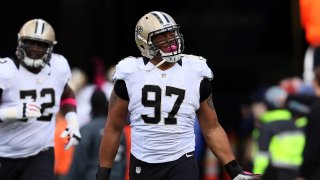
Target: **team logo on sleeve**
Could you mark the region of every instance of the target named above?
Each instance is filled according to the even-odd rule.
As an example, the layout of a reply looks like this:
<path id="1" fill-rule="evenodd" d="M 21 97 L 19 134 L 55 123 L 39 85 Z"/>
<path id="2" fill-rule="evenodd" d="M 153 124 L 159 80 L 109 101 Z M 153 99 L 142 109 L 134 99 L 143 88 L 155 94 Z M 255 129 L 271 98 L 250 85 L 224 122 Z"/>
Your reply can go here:
<path id="1" fill-rule="evenodd" d="M 139 174 L 141 173 L 141 167 L 136 167 L 136 173 Z"/>

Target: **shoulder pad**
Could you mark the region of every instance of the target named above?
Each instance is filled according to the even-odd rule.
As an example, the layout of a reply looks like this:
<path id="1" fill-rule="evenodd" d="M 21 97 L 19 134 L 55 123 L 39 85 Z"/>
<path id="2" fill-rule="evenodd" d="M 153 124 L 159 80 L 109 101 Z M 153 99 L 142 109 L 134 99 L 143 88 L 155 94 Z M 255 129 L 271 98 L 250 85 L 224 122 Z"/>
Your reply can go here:
<path id="1" fill-rule="evenodd" d="M 57 71 L 62 74 L 66 76 L 70 77 L 71 73 L 70 67 L 68 62 L 65 57 L 59 54 L 57 54 L 53 53 L 50 60 L 50 66 Z"/>
<path id="2" fill-rule="evenodd" d="M 16 74 L 18 70 L 16 65 L 15 64 L 12 59 L 8 58 L 0 58 L 0 88 L 2 89 L 6 89 L 7 84 L 12 77 Z"/>
<path id="3" fill-rule="evenodd" d="M 201 56 L 191 55 L 187 54 L 183 54 L 181 55 L 183 59 L 183 57 L 188 58 L 199 60 L 204 61 L 206 62 L 207 60 Z"/>
<path id="4" fill-rule="evenodd" d="M 206 62 L 207 60 L 201 56 L 189 55 L 183 55 L 185 61 L 182 63 L 186 63 L 190 64 L 190 66 L 204 78 L 209 78 L 207 79 L 212 80 L 214 76 L 211 70 L 208 66 Z"/>
<path id="5" fill-rule="evenodd" d="M 5 79 L 9 78 L 15 74 L 17 70 L 18 70 L 16 65 L 15 64 L 12 59 L 8 58 L 0 58 L 0 78 L 3 79 L 3 78 Z"/>
<path id="6" fill-rule="evenodd" d="M 135 57 L 129 56 L 131 57 L 127 57 L 118 62 L 117 66 L 116 64 L 116 69 L 112 79 L 114 81 L 121 79 L 125 79 L 128 76 L 134 72 L 138 71 L 139 70 L 138 65 L 138 59 Z"/>

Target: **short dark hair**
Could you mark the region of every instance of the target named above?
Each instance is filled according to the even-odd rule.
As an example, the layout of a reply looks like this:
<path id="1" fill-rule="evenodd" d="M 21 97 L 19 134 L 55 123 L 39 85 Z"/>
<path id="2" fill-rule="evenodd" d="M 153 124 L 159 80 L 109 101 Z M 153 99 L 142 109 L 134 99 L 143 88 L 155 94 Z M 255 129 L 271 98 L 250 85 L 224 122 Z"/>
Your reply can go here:
<path id="1" fill-rule="evenodd" d="M 91 115 L 92 117 L 101 116 L 106 116 L 108 112 L 108 101 L 106 95 L 100 88 L 96 88 L 93 93 L 91 97 L 90 104 L 91 102 Z"/>

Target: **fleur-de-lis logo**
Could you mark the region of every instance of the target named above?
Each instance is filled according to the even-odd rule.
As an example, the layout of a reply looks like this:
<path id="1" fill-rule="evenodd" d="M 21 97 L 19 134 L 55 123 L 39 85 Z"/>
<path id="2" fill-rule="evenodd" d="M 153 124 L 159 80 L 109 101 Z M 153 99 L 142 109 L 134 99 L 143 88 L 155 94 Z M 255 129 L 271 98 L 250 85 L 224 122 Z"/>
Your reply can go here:
<path id="1" fill-rule="evenodd" d="M 143 29 L 143 27 L 141 26 L 137 26 L 135 33 L 135 35 L 136 37 L 142 33 Z"/>
<path id="2" fill-rule="evenodd" d="M 136 167 L 136 173 L 139 174 L 141 173 L 141 167 Z"/>

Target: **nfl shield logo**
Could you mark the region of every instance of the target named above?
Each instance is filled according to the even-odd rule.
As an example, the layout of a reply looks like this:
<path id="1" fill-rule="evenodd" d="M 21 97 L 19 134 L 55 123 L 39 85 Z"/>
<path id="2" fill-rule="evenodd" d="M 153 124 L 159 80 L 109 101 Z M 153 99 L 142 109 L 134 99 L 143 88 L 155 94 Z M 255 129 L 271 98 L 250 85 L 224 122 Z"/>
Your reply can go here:
<path id="1" fill-rule="evenodd" d="M 141 173 L 141 167 L 136 167 L 136 173 L 139 174 Z"/>

